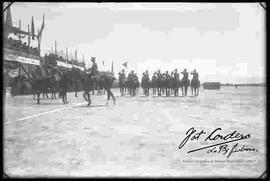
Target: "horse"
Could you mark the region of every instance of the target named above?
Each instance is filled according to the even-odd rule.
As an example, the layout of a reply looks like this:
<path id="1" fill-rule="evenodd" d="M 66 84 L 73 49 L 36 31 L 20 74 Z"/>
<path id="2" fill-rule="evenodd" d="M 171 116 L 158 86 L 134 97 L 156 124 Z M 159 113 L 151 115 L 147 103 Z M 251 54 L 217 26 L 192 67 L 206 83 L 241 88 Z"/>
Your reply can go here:
<path id="1" fill-rule="evenodd" d="M 59 85 L 60 77 L 56 74 L 49 76 L 49 80 L 48 85 L 49 89 L 51 92 L 51 99 L 57 99 L 56 97 L 56 93 L 57 93 L 59 89 Z"/>
<path id="2" fill-rule="evenodd" d="M 192 97 L 193 95 L 193 89 L 194 91 L 194 96 L 198 96 L 199 92 L 200 82 L 198 79 L 193 76 L 192 80 L 191 81 L 191 87 Z"/>
<path id="3" fill-rule="evenodd" d="M 123 75 L 119 75 L 119 84 L 121 96 L 123 96 L 126 89 L 126 77 Z"/>
<path id="4" fill-rule="evenodd" d="M 157 94 L 156 93 L 157 87 L 157 76 L 155 75 L 153 75 L 151 81 L 151 86 L 153 90 L 153 95 Z"/>
<path id="5" fill-rule="evenodd" d="M 77 94 L 79 90 L 80 84 L 80 69 L 75 68 L 73 67 L 70 72 L 70 74 L 73 76 L 70 76 L 72 80 L 73 85 L 74 87 L 75 95 L 76 99 L 78 97 Z"/>
<path id="6" fill-rule="evenodd" d="M 93 75 L 90 73 L 85 72 L 87 71 L 80 71 L 80 77 L 79 79 L 82 85 L 82 88 L 84 92 L 83 95 L 84 99 L 89 103 L 86 105 L 90 106 L 92 102 L 91 101 L 90 94 L 89 92 L 94 89 L 94 81 L 100 87 L 101 87 L 106 90 L 107 94 L 107 100 L 106 104 L 108 104 L 108 102 L 110 99 L 111 96 L 115 105 L 115 98 L 112 92 L 111 93 L 111 89 L 113 82 L 116 79 L 111 75 L 110 75 L 106 72 L 97 72 L 97 75 Z"/>
<path id="7" fill-rule="evenodd" d="M 96 82 L 98 87 L 105 90 L 107 93 L 107 100 L 106 104 L 108 105 L 108 101 L 110 100 L 110 97 L 112 97 L 114 105 L 115 105 L 115 98 L 111 90 L 113 82 L 115 79 L 115 77 L 111 74 L 107 72 L 99 72 L 97 76 L 96 77 Z"/>
<path id="8" fill-rule="evenodd" d="M 139 86 L 139 84 L 138 77 L 135 75 L 128 77 L 127 82 L 127 87 L 131 96 L 135 96 L 136 94 L 136 90 Z"/>
<path id="9" fill-rule="evenodd" d="M 178 97 L 179 87 L 180 82 L 179 77 L 171 77 L 171 84 L 172 92 L 173 92 L 175 97 Z"/>
<path id="10" fill-rule="evenodd" d="M 40 94 L 46 92 L 48 87 L 47 86 L 47 77 L 39 76 L 37 76 L 32 79 L 30 79 L 31 87 L 34 94 L 35 95 L 36 93 L 37 97 L 37 104 L 40 104 Z"/>
<path id="11" fill-rule="evenodd" d="M 190 86 L 190 80 L 187 78 L 182 78 L 181 83 L 180 81 L 180 85 L 182 92 L 182 96 L 186 96 L 185 97 L 187 96 L 188 86 Z"/>
<path id="12" fill-rule="evenodd" d="M 149 77 L 148 77 L 144 75 L 142 78 L 141 85 L 142 89 L 143 87 L 143 92 L 145 96 L 149 96 L 150 81 Z"/>
<path id="13" fill-rule="evenodd" d="M 164 81 L 163 85 L 164 83 L 164 88 L 166 92 L 166 96 L 169 96 L 170 95 L 171 83 L 171 76 L 170 75 L 166 76 L 165 74 L 164 79 L 163 83 Z"/>
<path id="14" fill-rule="evenodd" d="M 62 98 L 63 104 L 68 104 L 67 97 L 67 93 L 68 87 L 72 82 L 72 74 L 70 72 L 72 71 L 66 71 L 68 72 L 63 72 L 61 76 L 60 75 L 59 88 L 59 92 Z"/>

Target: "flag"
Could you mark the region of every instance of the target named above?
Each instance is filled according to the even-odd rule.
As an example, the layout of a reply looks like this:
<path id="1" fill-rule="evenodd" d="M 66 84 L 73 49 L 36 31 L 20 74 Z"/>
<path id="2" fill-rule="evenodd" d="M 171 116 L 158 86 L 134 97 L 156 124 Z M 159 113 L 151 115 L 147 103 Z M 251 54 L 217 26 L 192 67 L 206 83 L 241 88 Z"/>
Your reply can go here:
<path id="1" fill-rule="evenodd" d="M 35 33 L 34 30 L 34 20 L 32 15 L 31 29 L 32 36 L 32 40 L 34 40 Z"/>
<path id="2" fill-rule="evenodd" d="M 40 37 L 41 36 L 45 25 L 44 24 L 44 13 L 43 15 L 43 19 L 41 28 L 38 34 L 39 39 Z"/>
<path id="3" fill-rule="evenodd" d="M 6 22 L 5 20 L 6 26 L 12 27 L 12 20 L 10 6 L 7 10 L 6 15 Z"/>
<path id="4" fill-rule="evenodd" d="M 45 26 L 44 21 L 45 17 L 44 19 L 44 13 L 43 15 L 43 23 L 42 21 L 41 32 L 43 30 Z"/>
<path id="5" fill-rule="evenodd" d="M 5 25 L 4 34 L 6 38 L 9 34 L 10 32 L 11 34 L 12 28 L 12 19 L 11 14 L 10 7 L 7 9 L 5 21 Z"/>
<path id="6" fill-rule="evenodd" d="M 123 66 L 127 68 L 127 62 L 126 62 L 122 64 Z"/>
<path id="7" fill-rule="evenodd" d="M 113 62 L 112 60 L 111 69 L 111 73 L 113 73 L 114 72 L 113 67 Z"/>

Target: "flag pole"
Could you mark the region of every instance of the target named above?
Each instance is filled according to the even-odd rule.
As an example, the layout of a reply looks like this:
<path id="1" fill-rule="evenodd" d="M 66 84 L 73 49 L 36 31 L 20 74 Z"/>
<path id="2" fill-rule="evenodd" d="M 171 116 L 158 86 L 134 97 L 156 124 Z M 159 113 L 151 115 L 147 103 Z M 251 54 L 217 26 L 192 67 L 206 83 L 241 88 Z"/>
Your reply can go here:
<path id="1" fill-rule="evenodd" d="M 66 65 L 68 68 L 68 48 L 66 46 Z"/>
<path id="2" fill-rule="evenodd" d="M 57 56 L 57 43 L 55 39 L 55 53 Z"/>
<path id="3" fill-rule="evenodd" d="M 30 25 L 28 23 L 28 47 L 30 47 L 30 39 L 31 41 L 30 32 Z"/>
<path id="4" fill-rule="evenodd" d="M 19 30 L 21 30 L 21 20 L 19 20 Z M 19 41 L 21 41 L 21 37 L 19 32 L 18 36 L 19 34 Z"/>

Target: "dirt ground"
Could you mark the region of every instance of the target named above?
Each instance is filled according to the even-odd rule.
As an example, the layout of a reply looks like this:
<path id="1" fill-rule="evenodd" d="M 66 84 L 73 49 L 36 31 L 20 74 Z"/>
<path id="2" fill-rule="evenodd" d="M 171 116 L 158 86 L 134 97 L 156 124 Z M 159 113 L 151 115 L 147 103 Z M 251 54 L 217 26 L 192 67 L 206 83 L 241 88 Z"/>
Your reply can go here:
<path id="1" fill-rule="evenodd" d="M 5 98 L 4 107 L 4 171 L 10 176 L 50 177 L 55 176 L 81 176 L 85 177 L 94 176 L 110 176 L 193 177 L 259 177 L 266 168 L 266 128 L 265 107 L 266 101 L 265 88 L 261 87 L 222 87 L 221 90 L 202 90 L 197 98 L 185 97 L 145 97 L 140 93 L 135 97 L 126 96 L 120 97 L 118 88 L 113 90 L 116 97 L 116 106 L 111 102 L 106 107 L 106 95 L 92 95 L 92 106 L 88 107 L 82 96 L 82 92 L 78 93 L 78 98 L 74 98 L 74 93 L 68 93 L 69 104 L 63 105 L 60 99 L 55 100 L 47 99 L 41 100 L 41 104 L 37 105 L 32 95 L 11 97 L 7 94 Z M 227 134 L 236 131 L 245 135 L 250 133 L 250 138 L 246 140 L 240 140 L 237 144 L 257 148 L 256 152 L 239 152 L 232 154 L 229 159 L 224 154 L 207 153 L 207 149 L 187 154 L 189 150 L 207 146 L 210 142 L 200 138 L 198 141 L 190 141 L 181 149 L 177 148 L 185 137 L 187 131 L 192 127 L 199 131 L 203 129 L 208 134 L 217 128 L 222 128 L 221 133 Z M 237 142 L 227 144 L 232 146 Z M 218 140 L 211 143 L 222 142 Z"/>

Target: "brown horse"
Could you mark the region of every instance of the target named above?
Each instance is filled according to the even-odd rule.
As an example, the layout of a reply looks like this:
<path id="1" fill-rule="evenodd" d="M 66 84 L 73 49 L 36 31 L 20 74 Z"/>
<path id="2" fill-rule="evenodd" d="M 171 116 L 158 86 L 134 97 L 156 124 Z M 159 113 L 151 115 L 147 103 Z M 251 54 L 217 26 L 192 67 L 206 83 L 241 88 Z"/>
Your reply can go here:
<path id="1" fill-rule="evenodd" d="M 88 102 L 88 106 L 90 106 L 92 102 L 91 103 L 90 92 L 96 87 L 96 83 L 100 89 L 104 89 L 107 93 L 107 100 L 106 104 L 108 104 L 108 102 L 110 99 L 111 96 L 115 105 L 115 98 L 111 90 L 112 84 L 115 78 L 113 76 L 106 72 L 97 72 L 97 74 L 96 75 L 92 75 L 92 74 L 85 71 L 81 71 L 77 69 L 72 71 L 78 71 L 79 73 L 79 79 L 77 79 L 81 82 L 83 91 L 84 91 L 83 95 L 84 99 Z"/>

